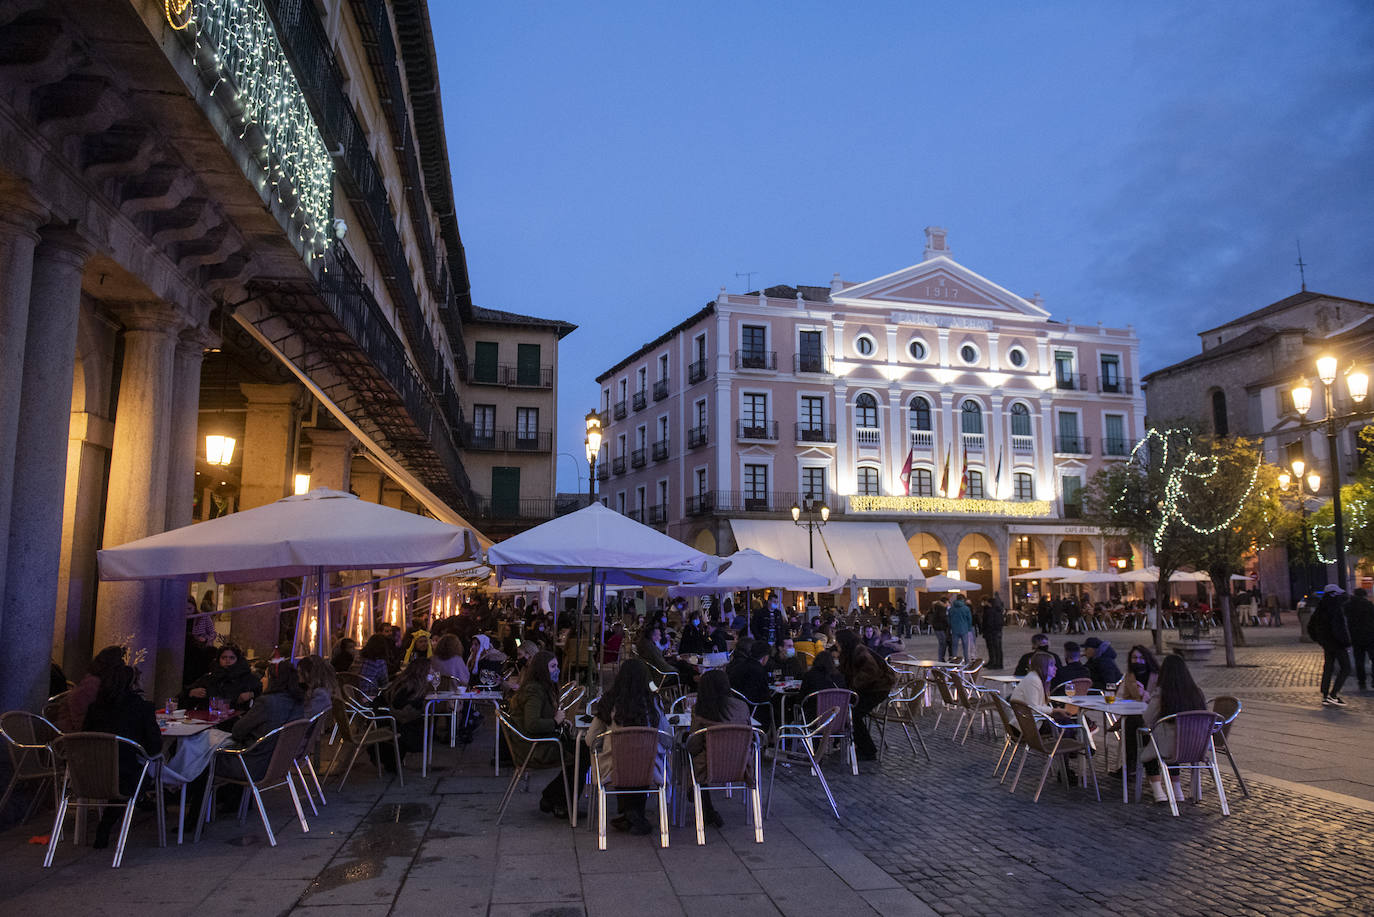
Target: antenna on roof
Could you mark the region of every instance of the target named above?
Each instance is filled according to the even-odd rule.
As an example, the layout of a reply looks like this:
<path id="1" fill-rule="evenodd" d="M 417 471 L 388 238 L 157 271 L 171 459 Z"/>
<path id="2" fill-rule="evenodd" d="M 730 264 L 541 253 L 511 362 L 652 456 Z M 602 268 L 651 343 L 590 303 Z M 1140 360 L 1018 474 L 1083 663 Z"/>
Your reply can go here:
<path id="1" fill-rule="evenodd" d="M 746 279 L 746 289 L 741 292 L 748 293 L 753 286 L 752 282 L 752 278 L 757 272 L 738 272 L 735 274 L 736 278 L 745 277 Z"/>
<path id="2" fill-rule="evenodd" d="M 1295 265 L 1299 268 L 1300 276 L 1301 291 L 1306 293 L 1305 276 L 1305 269 L 1306 265 L 1302 258 L 1300 238 L 1296 240 L 1297 244 L 1298 259 Z"/>

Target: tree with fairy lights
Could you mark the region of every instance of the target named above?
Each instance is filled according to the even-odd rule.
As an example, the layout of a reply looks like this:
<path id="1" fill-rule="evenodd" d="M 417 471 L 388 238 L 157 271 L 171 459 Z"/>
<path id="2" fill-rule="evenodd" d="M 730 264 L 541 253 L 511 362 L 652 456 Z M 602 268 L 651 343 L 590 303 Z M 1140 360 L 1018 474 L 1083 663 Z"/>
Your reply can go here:
<path id="1" fill-rule="evenodd" d="M 1227 664 L 1234 665 L 1234 645 L 1244 637 L 1233 624 L 1229 595 L 1231 575 L 1240 572 L 1245 554 L 1267 544 L 1275 532 L 1286 529 L 1285 517 L 1271 486 L 1275 470 L 1264 466 L 1257 442 L 1238 438 L 1214 439 L 1179 425 L 1165 429 L 1152 429 L 1134 447 L 1128 461 L 1100 471 L 1086 487 L 1085 506 L 1089 518 L 1105 531 L 1146 543 L 1159 570 L 1156 593 L 1161 608 L 1169 592 L 1170 577 L 1187 563 L 1206 570 L 1220 596 Z M 1164 652 L 1158 613 L 1151 623 L 1155 651 Z"/>
<path id="2" fill-rule="evenodd" d="M 1346 556 L 1353 559 L 1374 557 L 1374 424 L 1361 429 L 1358 434 L 1360 461 L 1353 483 L 1341 488 L 1341 502 L 1346 518 L 1344 524 Z M 1335 564 L 1334 525 L 1332 504 L 1328 501 L 1312 514 L 1308 531 L 1301 536 L 1311 539 L 1306 548 L 1321 565 Z"/>

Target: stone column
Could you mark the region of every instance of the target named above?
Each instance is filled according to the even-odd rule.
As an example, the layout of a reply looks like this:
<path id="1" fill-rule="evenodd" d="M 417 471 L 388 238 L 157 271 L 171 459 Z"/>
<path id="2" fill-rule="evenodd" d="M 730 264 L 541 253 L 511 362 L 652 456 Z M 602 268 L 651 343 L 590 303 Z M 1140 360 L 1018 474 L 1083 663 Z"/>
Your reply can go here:
<path id="1" fill-rule="evenodd" d="M 123 356 L 107 493 L 103 545 L 110 548 L 165 531 L 167 521 L 167 488 L 174 394 L 173 370 L 178 334 L 186 322 L 181 312 L 172 305 L 159 302 L 113 304 L 123 327 Z M 128 639 L 132 659 L 140 659 L 144 686 L 151 697 L 160 697 L 159 689 L 172 687 L 157 680 L 159 661 L 169 649 L 160 645 L 160 614 L 163 586 L 158 580 L 103 583 L 98 593 L 95 640 L 98 647 Z"/>
<path id="2" fill-rule="evenodd" d="M 315 429 L 309 431 L 311 446 L 311 489 L 322 487 L 344 492 L 351 491 L 351 469 L 353 448 L 357 441 L 351 433 L 345 430 L 327 430 Z"/>
<path id="3" fill-rule="evenodd" d="M 301 389 L 296 384 L 270 384 L 244 383 L 240 387 L 247 401 L 242 460 L 239 510 L 245 510 L 268 504 L 290 494 L 301 412 Z M 231 634 L 245 651 L 253 647 L 258 653 L 268 653 L 278 640 L 278 610 L 270 605 L 262 609 L 232 614 Z M 279 599 L 278 583 L 246 584 L 233 588 L 231 603 L 236 606 Z"/>
<path id="4" fill-rule="evenodd" d="M 177 340 L 173 362 L 173 403 L 168 437 L 168 471 L 165 528 L 169 530 L 191 524 L 196 490 L 195 467 L 200 442 L 198 429 L 201 371 L 205 349 L 217 345 L 219 339 L 203 326 L 184 330 Z M 185 579 L 163 582 L 158 630 L 157 683 L 168 686 L 179 685 L 183 677 L 188 583 Z"/>
<path id="5" fill-rule="evenodd" d="M 34 253 L 17 422 L 9 520 L 3 609 L 0 613 L 0 709 L 38 709 L 46 696 L 60 557 L 68 439 L 82 273 L 91 249 L 68 229 L 43 232 Z"/>
<path id="6" fill-rule="evenodd" d="M 39 239 L 37 228 L 42 218 L 25 196 L 6 194 L 0 206 L 0 598 L 5 592 L 6 562 L 26 338 L 35 247 Z"/>

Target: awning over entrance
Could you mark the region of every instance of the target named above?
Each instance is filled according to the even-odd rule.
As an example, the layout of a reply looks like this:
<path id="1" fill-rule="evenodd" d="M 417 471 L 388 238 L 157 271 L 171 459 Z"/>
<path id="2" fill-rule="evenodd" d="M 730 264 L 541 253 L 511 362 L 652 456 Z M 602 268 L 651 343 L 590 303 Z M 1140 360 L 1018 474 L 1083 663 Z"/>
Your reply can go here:
<path id="1" fill-rule="evenodd" d="M 903 588 L 911 578 L 920 586 L 924 578 L 897 523 L 888 522 L 846 522 L 832 520 L 814 534 L 814 570 L 830 579 L 829 592 L 844 589 L 851 576 L 861 586 Z M 731 519 L 730 523 L 739 549 L 751 548 L 769 556 L 804 568 L 808 567 L 809 555 L 808 530 L 789 521 Z"/>

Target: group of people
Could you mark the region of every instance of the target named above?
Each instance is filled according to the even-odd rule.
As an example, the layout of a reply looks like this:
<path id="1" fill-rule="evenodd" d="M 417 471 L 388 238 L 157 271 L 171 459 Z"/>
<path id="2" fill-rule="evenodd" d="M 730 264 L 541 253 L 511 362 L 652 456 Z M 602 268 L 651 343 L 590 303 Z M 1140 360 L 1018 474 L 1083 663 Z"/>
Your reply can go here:
<path id="1" fill-rule="evenodd" d="M 1355 675 L 1361 692 L 1374 686 L 1374 667 L 1367 668 L 1367 663 L 1374 662 L 1374 608 L 1365 589 L 1359 587 L 1348 597 L 1338 584 L 1327 586 L 1308 602 L 1315 605 L 1307 624 L 1307 635 L 1323 649 L 1323 664 L 1320 687 L 1323 705 L 1346 706 L 1341 693 L 1351 670 L 1351 657 L 1353 653 Z"/>
<path id="2" fill-rule="evenodd" d="M 952 657 L 968 660 L 975 657 L 977 637 L 981 634 L 987 647 L 987 668 L 992 671 L 1001 670 L 1004 666 L 1002 636 L 1006 620 L 1006 609 L 999 592 L 983 598 L 976 611 L 962 593 L 957 593 L 947 602 L 940 600 L 933 601 L 926 619 L 936 638 L 938 659 L 943 662 Z"/>

